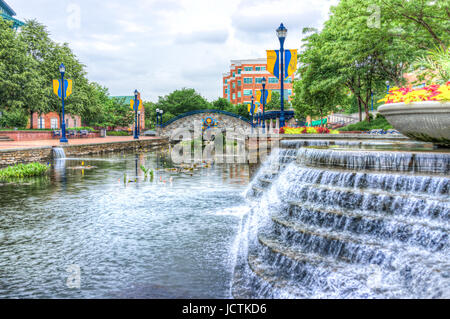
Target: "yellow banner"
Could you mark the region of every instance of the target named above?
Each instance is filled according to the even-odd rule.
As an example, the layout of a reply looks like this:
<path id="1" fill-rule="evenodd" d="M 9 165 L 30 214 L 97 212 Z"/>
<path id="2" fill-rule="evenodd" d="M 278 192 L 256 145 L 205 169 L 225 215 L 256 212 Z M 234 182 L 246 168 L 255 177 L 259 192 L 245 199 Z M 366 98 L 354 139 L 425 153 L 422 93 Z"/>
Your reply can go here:
<path id="1" fill-rule="evenodd" d="M 257 93 L 256 100 L 258 103 L 267 105 L 271 100 L 272 96 L 272 91 L 270 90 L 265 90 L 265 101 L 263 104 L 262 96 L 262 90 L 258 90 Z"/>
<path id="2" fill-rule="evenodd" d="M 286 78 L 292 75 L 297 71 L 298 61 L 298 50 L 287 50 L 290 51 L 290 61 L 286 61 L 288 64 Z M 288 57 L 286 54 L 286 58 Z"/>

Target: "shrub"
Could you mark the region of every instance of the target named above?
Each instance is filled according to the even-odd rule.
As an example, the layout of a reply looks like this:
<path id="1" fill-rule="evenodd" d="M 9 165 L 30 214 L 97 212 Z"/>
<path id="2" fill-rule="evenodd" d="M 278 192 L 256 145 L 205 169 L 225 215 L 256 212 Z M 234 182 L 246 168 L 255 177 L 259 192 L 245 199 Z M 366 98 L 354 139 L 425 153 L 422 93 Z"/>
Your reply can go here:
<path id="1" fill-rule="evenodd" d="M 107 134 L 107 136 L 130 136 L 130 133 L 126 131 L 108 131 Z"/>
<path id="2" fill-rule="evenodd" d="M 71 131 L 84 131 L 82 130 L 91 132 L 95 131 L 94 128 L 90 127 L 76 127 L 74 128 L 69 128 L 66 130 Z"/>
<path id="3" fill-rule="evenodd" d="M 24 128 L 27 126 L 28 122 L 28 117 L 22 110 L 18 109 L 16 109 L 12 110 L 4 111 L 0 117 L 0 127 L 11 128 Z"/>
<path id="4" fill-rule="evenodd" d="M 47 173 L 49 166 L 38 163 L 32 163 L 27 165 L 23 164 L 18 164 L 14 166 L 10 166 L 4 169 L 0 169 L 0 180 L 3 180 L 17 178 L 23 178 L 28 177 L 41 176 Z"/>
<path id="5" fill-rule="evenodd" d="M 376 118 L 372 121 L 369 123 L 368 121 L 364 121 L 349 125 L 345 127 L 340 129 L 340 131 L 368 131 L 378 129 L 389 130 L 393 128 L 391 124 L 387 121 L 385 117 L 380 114 L 378 114 Z"/>

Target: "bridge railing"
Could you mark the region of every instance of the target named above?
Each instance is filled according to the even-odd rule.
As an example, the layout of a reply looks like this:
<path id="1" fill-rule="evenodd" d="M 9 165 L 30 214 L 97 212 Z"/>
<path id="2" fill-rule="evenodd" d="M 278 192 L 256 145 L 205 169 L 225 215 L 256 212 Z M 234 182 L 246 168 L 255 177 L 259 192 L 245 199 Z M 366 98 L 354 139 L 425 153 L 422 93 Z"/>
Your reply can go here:
<path id="1" fill-rule="evenodd" d="M 238 115 L 230 112 L 219 110 L 197 110 L 195 111 L 191 111 L 178 116 L 162 124 L 161 127 L 164 128 L 173 123 L 183 118 L 199 114 L 210 113 L 222 114 L 225 115 L 239 119 L 250 124 L 252 124 L 251 123 L 250 119 Z"/>

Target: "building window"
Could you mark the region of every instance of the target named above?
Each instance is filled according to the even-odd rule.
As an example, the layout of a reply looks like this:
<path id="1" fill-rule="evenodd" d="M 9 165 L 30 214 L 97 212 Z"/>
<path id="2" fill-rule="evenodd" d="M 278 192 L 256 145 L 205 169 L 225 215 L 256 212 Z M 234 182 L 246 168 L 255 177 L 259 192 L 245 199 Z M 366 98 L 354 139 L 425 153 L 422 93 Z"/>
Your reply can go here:
<path id="1" fill-rule="evenodd" d="M 273 84 L 277 84 L 279 82 L 277 78 L 273 77 L 269 78 L 269 83 Z"/>
<path id="2" fill-rule="evenodd" d="M 233 72 L 233 76 L 234 78 L 236 74 L 234 73 L 236 72 Z"/>
<path id="3" fill-rule="evenodd" d="M 241 98 L 241 92 L 238 92 L 238 98 Z"/>
<path id="4" fill-rule="evenodd" d="M 244 90 L 244 96 L 252 96 L 253 94 L 253 90 L 246 89 L 248 90 Z"/>
<path id="5" fill-rule="evenodd" d="M 244 84 L 252 84 L 253 83 L 253 79 L 251 78 L 244 78 Z"/>
<path id="6" fill-rule="evenodd" d="M 236 88 L 236 84 L 237 83 L 233 82 L 232 87 L 234 90 Z"/>
<path id="7" fill-rule="evenodd" d="M 226 80 L 225 78 L 224 83 L 227 84 L 228 82 L 227 78 Z"/>
<path id="8" fill-rule="evenodd" d="M 292 78 L 287 78 L 285 81 L 285 83 L 292 83 Z"/>
<path id="9" fill-rule="evenodd" d="M 262 84 L 262 79 L 264 78 L 255 78 L 255 83 L 258 84 Z"/>
<path id="10" fill-rule="evenodd" d="M 58 119 L 56 118 L 52 118 L 51 121 L 51 129 L 57 129 L 58 127 Z"/>
<path id="11" fill-rule="evenodd" d="M 242 83 L 241 80 L 238 80 L 238 86 L 241 86 Z"/>
<path id="12" fill-rule="evenodd" d="M 249 72 L 253 71 L 253 67 L 246 67 L 245 66 L 244 71 Z"/>
<path id="13" fill-rule="evenodd" d="M 43 117 L 39 117 L 38 122 L 38 129 L 45 129 L 45 118 Z"/>
<path id="14" fill-rule="evenodd" d="M 75 129 L 77 126 L 77 120 L 75 119 L 73 120 L 74 126 Z"/>
<path id="15" fill-rule="evenodd" d="M 237 94 L 233 93 L 233 100 L 236 99 L 236 95 Z"/>
<path id="16" fill-rule="evenodd" d="M 226 87 L 225 92 L 225 94 L 228 94 L 228 89 Z"/>
<path id="17" fill-rule="evenodd" d="M 255 70 L 258 71 L 265 71 L 266 69 L 266 67 L 256 67 Z"/>
<path id="18" fill-rule="evenodd" d="M 241 74 L 241 69 L 238 69 L 238 75 Z"/>

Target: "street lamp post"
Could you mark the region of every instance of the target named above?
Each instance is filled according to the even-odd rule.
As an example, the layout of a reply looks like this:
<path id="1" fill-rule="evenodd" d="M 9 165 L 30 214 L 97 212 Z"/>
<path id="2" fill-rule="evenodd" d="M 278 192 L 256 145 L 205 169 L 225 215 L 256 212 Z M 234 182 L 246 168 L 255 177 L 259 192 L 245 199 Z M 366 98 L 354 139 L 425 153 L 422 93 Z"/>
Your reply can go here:
<path id="1" fill-rule="evenodd" d="M 139 139 L 138 130 L 138 95 L 139 93 L 136 89 L 134 92 L 135 99 L 134 103 L 135 115 L 135 126 L 134 135 L 134 139 Z"/>
<path id="2" fill-rule="evenodd" d="M 280 78 L 281 84 L 280 90 L 281 96 L 281 103 L 280 122 L 280 127 L 284 127 L 285 125 L 284 103 L 284 60 L 285 56 L 284 51 L 284 44 L 287 34 L 288 31 L 284 26 L 282 22 L 280 26 L 276 31 L 280 42 L 280 51 L 281 73 L 281 80 Z"/>
<path id="3" fill-rule="evenodd" d="M 262 127 L 263 129 L 263 133 L 265 133 L 265 108 L 266 96 L 265 92 L 266 82 L 267 81 L 265 77 L 263 77 L 262 80 L 262 88 L 263 86 L 262 94 L 263 112 L 262 117 L 263 123 Z"/>
<path id="4" fill-rule="evenodd" d="M 250 112 L 251 116 L 251 130 L 253 134 L 254 124 L 254 97 L 252 94 L 251 101 L 251 108 Z"/>
<path id="5" fill-rule="evenodd" d="M 141 113 L 142 112 L 138 111 L 138 136 L 140 136 L 141 132 Z"/>
<path id="6" fill-rule="evenodd" d="M 66 135 L 65 113 L 65 88 L 64 77 L 66 69 L 63 63 L 60 64 L 59 70 L 61 74 L 61 88 L 62 108 L 62 119 L 61 128 L 62 132 L 60 142 L 63 143 L 68 143 L 68 141 Z"/>
<path id="7" fill-rule="evenodd" d="M 162 110 L 158 111 L 160 112 L 160 128 L 162 128 L 163 120 L 163 115 L 164 111 Z"/>

